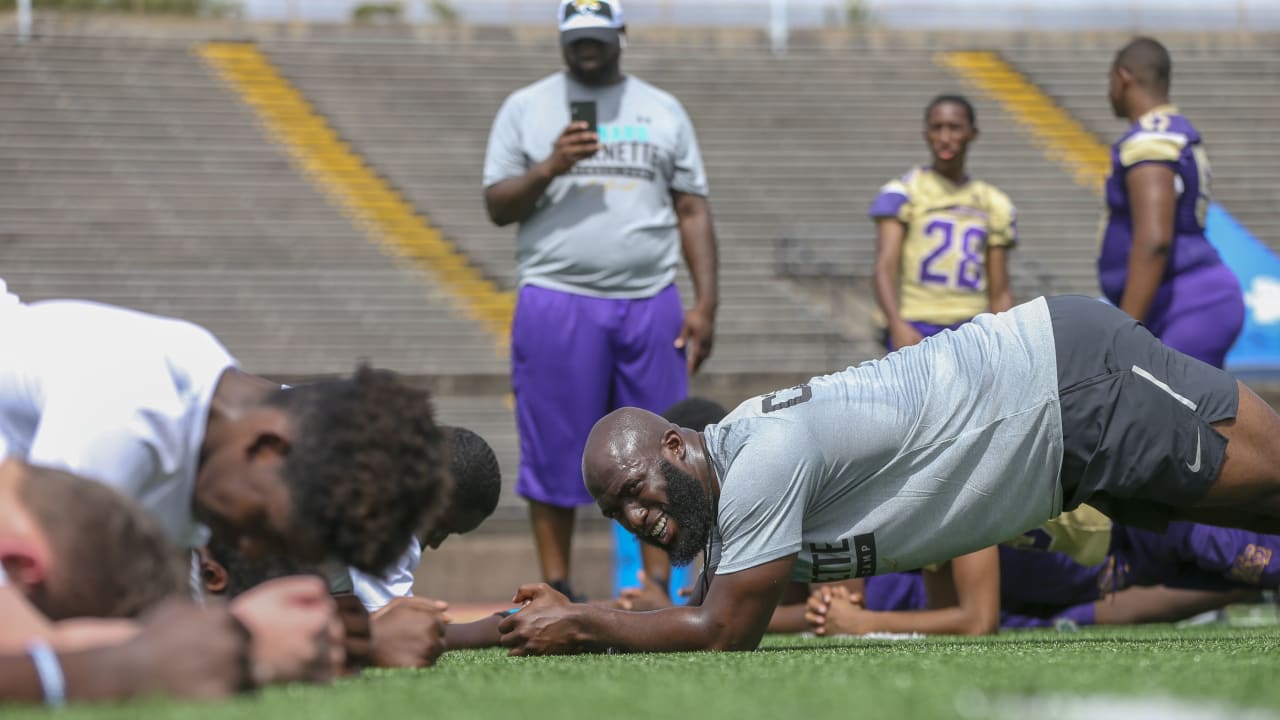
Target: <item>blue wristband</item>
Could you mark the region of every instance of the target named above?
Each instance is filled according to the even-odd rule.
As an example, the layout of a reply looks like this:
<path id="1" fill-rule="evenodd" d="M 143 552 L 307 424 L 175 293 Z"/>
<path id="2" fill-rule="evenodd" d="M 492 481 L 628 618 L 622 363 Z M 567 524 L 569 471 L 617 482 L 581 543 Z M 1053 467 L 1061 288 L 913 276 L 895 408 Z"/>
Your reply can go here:
<path id="1" fill-rule="evenodd" d="M 57 656 L 49 644 L 41 639 L 28 644 L 27 653 L 33 664 L 41 684 L 45 704 L 51 707 L 63 707 L 66 702 L 66 691 L 65 678 Z"/>

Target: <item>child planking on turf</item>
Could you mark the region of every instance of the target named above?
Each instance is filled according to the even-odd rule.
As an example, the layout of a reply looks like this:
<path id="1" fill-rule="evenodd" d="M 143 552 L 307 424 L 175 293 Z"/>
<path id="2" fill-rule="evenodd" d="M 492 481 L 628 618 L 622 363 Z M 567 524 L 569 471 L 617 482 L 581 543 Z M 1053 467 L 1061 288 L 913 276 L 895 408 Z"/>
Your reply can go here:
<path id="1" fill-rule="evenodd" d="M 68 639 L 56 624 L 78 618 L 132 618 L 185 588 L 187 574 L 177 552 L 154 519 L 126 497 L 106 486 L 63 472 L 8 459 L 0 462 L 0 570 L 8 580 L 0 583 L 0 605 L 19 596 L 43 616 L 39 621 L 56 623 L 47 635 L 59 642 Z M 22 649 L 22 622 L 13 621 L 21 607 L 16 604 L 0 612 L 0 649 Z M 85 538 L 95 538 L 92 552 L 86 552 Z M 87 626 L 80 622 L 75 629 L 82 632 Z"/>
<path id="2" fill-rule="evenodd" d="M 1105 555 L 1092 565 L 1081 565 L 1065 552 L 1047 552 L 1004 545 L 969 554 L 918 573 L 899 573 L 867 578 L 865 589 L 851 593 L 842 587 L 814 592 L 808 602 L 808 620 L 818 634 L 864 634 L 868 632 L 912 632 L 954 634 L 984 634 L 1000 628 L 1050 626 L 1063 619 L 1082 625 L 1173 621 L 1259 595 L 1259 590 L 1280 588 L 1280 566 L 1271 560 L 1280 548 L 1280 536 L 1176 521 L 1162 534 L 1111 523 L 1102 516 L 1087 523 L 1106 530 Z M 1026 535 L 1035 547 L 1046 546 L 1044 530 L 1036 529 Z M 1090 506 L 1083 505 L 1068 515 L 1097 514 Z"/>
<path id="3" fill-rule="evenodd" d="M 105 700 L 160 693 L 196 697 L 222 697 L 249 685 L 249 636 L 225 607 L 199 609 L 177 597 L 186 582 L 186 569 L 155 519 L 122 495 L 98 483 L 66 473 L 8 459 L 0 462 L 0 635 L 0 700 L 60 703 L 66 700 Z M 132 619 L 154 608 L 141 621 Z"/>
<path id="4" fill-rule="evenodd" d="M 439 508 L 449 487 L 442 431 L 435 425 L 428 396 L 389 372 L 362 367 L 351 377 L 287 388 L 239 370 L 229 352 L 206 330 L 187 322 L 89 302 L 62 299 L 0 309 L 0 329 L 9 340 L 0 356 L 0 453 L 72 472 L 121 490 L 153 514 L 176 544 L 192 548 L 204 543 L 205 527 L 251 554 L 277 553 L 310 562 L 332 557 L 363 570 L 380 572 L 401 554 L 428 509 Z"/>
<path id="5" fill-rule="evenodd" d="M 427 512 L 439 509 L 450 486 L 442 437 L 425 392 L 409 386 L 391 373 L 362 367 L 352 377 L 287 388 L 239 370 L 233 358 L 209 332 L 190 323 L 89 302 L 62 300 L 0 306 L 0 330 L 7 339 L 0 357 L 0 455 L 67 470 L 120 490 L 147 510 L 181 548 L 202 544 L 209 528 L 225 543 L 235 544 L 248 555 L 279 554 L 307 562 L 334 557 L 361 570 L 380 572 L 402 553 Z M 279 581 L 254 597 L 276 596 L 249 603 L 240 617 L 255 633 L 254 653 L 274 648 L 319 649 L 330 632 L 333 606 L 324 586 L 311 577 Z M 324 664 L 293 656 L 288 667 L 272 667 L 266 656 L 255 658 L 260 680 L 324 678 Z M 288 622 L 253 623 L 276 617 L 278 610 Z"/>
<path id="6" fill-rule="evenodd" d="M 497 506 L 501 490 L 501 474 L 496 455 L 489 444 L 478 434 L 462 427 L 445 427 L 445 434 L 450 470 L 454 483 L 447 505 L 431 521 L 387 574 L 376 576 L 352 569 L 353 590 L 370 612 L 375 612 L 395 598 L 411 595 L 415 574 L 421 560 L 421 547 L 436 549 L 451 535 L 471 532 L 493 513 Z"/>
<path id="7" fill-rule="evenodd" d="M 498 645 L 498 616 L 464 624 L 442 624 L 445 603 L 412 596 L 413 574 L 400 582 L 391 582 L 350 571 L 355 594 L 369 611 L 373 643 L 371 663 L 385 667 L 428 666 L 447 648 L 491 647 Z M 437 550 L 450 535 L 468 533 L 475 529 L 495 511 L 501 491 L 501 473 L 496 454 L 483 438 L 464 427 L 445 427 L 453 486 L 448 504 L 421 533 L 421 545 Z M 199 552 L 201 575 L 205 590 L 213 595 L 233 597 L 270 578 L 306 572 L 325 574 L 323 570 L 276 557 L 251 561 L 232 548 L 213 541 Z M 386 592 L 388 584 L 397 588 L 393 595 Z M 416 557 L 410 566 L 416 569 L 419 561 Z"/>
<path id="8" fill-rule="evenodd" d="M 29 465 L 9 457 L 0 463 L 0 629 L 0 655 L 29 651 L 47 673 L 55 670 L 61 653 L 103 648 L 105 654 L 93 657 L 118 658 L 114 650 L 133 639 L 145 626 L 129 619 L 184 590 L 187 574 L 178 554 L 153 516 L 110 487 L 60 471 Z M 284 578 L 256 589 L 230 605 L 230 613 L 249 634 L 248 657 L 242 660 L 251 670 L 249 681 L 256 684 L 301 680 L 325 680 L 341 661 L 335 615 L 323 594 L 323 584 L 308 578 Z M 95 689 L 87 694 L 123 697 L 137 691 L 204 694 L 208 685 L 180 683 L 180 675 L 168 673 L 175 685 L 137 683 Z M 150 657 L 134 668 L 140 671 L 167 658 Z M 156 642 L 177 642 L 175 638 L 160 631 Z M 238 685 L 223 687 L 224 694 L 242 688 Z M 199 643 L 187 647 L 186 652 L 200 652 Z"/>
<path id="9" fill-rule="evenodd" d="M 639 613 L 574 604 L 545 585 L 524 586 L 514 600 L 527 606 L 502 622 L 503 642 L 515 655 L 616 650 L 752 649 L 759 643 L 788 580 L 822 582 L 918 568 L 992 546 L 1088 501 L 1126 524 L 1163 530 L 1170 520 L 1202 521 L 1266 532 L 1280 528 L 1280 415 L 1224 372 L 1167 348 L 1130 317 L 1090 298 L 1067 296 L 1033 300 L 1004 313 L 982 315 L 958 329 L 853 368 L 744 402 L 723 421 L 698 434 L 633 407 L 613 412 L 595 425 L 583 457 L 584 479 L 603 513 L 670 554 L 673 562 L 688 562 L 706 548 L 706 585 L 700 605 Z"/>

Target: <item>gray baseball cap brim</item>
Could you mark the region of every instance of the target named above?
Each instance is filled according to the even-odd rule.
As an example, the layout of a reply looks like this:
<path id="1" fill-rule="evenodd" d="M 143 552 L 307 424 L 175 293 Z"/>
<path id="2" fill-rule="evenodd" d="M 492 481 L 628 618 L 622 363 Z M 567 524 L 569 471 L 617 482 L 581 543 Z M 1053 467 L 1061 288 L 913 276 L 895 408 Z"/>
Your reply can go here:
<path id="1" fill-rule="evenodd" d="M 620 41 L 620 30 L 615 28 L 601 27 L 572 28 L 560 33 L 560 40 L 563 47 L 579 40 L 589 39 L 612 45 L 618 45 Z"/>

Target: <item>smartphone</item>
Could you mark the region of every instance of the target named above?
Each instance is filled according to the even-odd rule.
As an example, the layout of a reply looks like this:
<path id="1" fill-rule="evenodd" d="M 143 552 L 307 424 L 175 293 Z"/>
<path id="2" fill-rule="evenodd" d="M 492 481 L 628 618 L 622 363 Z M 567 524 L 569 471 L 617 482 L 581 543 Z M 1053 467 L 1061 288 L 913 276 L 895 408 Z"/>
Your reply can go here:
<path id="1" fill-rule="evenodd" d="M 570 113 L 572 122 L 585 122 L 591 131 L 596 132 L 598 123 L 597 116 L 597 105 L 595 101 L 570 101 Z"/>

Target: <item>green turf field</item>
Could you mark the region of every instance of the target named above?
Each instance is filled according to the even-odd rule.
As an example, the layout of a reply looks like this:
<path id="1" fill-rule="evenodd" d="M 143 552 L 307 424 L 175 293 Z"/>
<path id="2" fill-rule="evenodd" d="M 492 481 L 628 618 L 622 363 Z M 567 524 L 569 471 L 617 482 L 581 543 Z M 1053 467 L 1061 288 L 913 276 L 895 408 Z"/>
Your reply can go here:
<path id="1" fill-rule="evenodd" d="M 955 718 L 1138 717 L 1123 707 L 1108 715 L 1117 698 L 1138 698 L 1154 717 L 1170 717 L 1170 707 L 1155 705 L 1174 697 L 1193 717 L 1272 718 L 1271 709 L 1280 709 L 1280 627 L 1245 628 L 1218 626 L 1178 629 L 1166 625 L 1110 630 L 1091 629 L 1073 633 L 1022 632 L 981 639 L 833 640 L 773 637 L 756 653 L 509 658 L 497 650 L 449 653 L 436 669 L 421 671 L 372 671 L 331 688 L 273 688 L 256 697 L 214 706 L 153 702 L 114 707 L 76 708 L 58 713 L 59 720 L 110 718 L 258 718 L 312 720 L 319 718 L 492 718 L 506 720 L 643 717 L 710 718 Z M 1098 704 L 1070 716 L 1053 713 L 1074 707 L 1063 698 L 1091 699 Z M 49 717 L 43 710 L 0 710 L 3 718 Z M 1224 714 L 1206 716 L 1205 701 Z"/>

